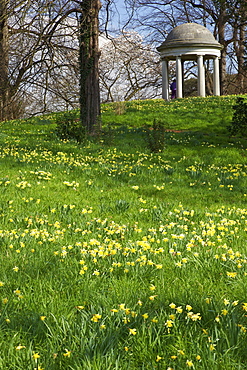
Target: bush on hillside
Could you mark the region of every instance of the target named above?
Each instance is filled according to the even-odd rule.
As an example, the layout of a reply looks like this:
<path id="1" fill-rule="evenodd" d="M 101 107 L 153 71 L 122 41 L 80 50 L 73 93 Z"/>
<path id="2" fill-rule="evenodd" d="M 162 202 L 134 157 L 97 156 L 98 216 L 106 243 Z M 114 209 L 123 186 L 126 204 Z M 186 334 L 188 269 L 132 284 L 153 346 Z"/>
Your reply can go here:
<path id="1" fill-rule="evenodd" d="M 246 136 L 247 132 L 247 104 L 242 97 L 237 97 L 236 101 L 232 108 L 234 111 L 231 123 L 231 125 L 227 127 L 230 134 L 231 135 L 235 135 L 239 134 L 242 136 Z"/>
<path id="2" fill-rule="evenodd" d="M 58 118 L 57 118 L 56 122 L 57 126 L 55 131 L 57 136 L 62 140 L 74 140 L 78 142 L 82 142 L 85 138 L 85 131 L 79 119 L 77 114 L 73 112 L 68 112 Z"/>
<path id="3" fill-rule="evenodd" d="M 148 148 L 151 152 L 158 153 L 163 151 L 165 146 L 165 130 L 164 125 L 162 122 L 158 122 L 154 119 L 152 127 L 146 127 L 145 132 L 145 139 Z"/>

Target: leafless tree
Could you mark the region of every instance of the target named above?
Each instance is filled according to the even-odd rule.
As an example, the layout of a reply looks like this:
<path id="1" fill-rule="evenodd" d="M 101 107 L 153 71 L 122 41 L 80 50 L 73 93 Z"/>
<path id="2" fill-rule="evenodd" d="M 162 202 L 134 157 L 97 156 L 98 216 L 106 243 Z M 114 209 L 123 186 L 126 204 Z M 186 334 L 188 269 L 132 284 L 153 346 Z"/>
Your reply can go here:
<path id="1" fill-rule="evenodd" d="M 99 104 L 95 102 L 100 100 L 96 96 L 99 92 L 97 81 L 93 82 L 98 72 L 97 60 L 98 48 L 97 42 L 99 29 L 98 24 L 98 12 L 100 5 L 99 1 L 93 0 L 74 1 L 60 0 L 53 1 L 45 0 L 37 0 L 33 2 L 28 1 L 0 0 L 0 120 L 15 118 L 21 112 L 13 111 L 13 102 L 23 94 L 23 99 L 32 101 L 33 92 L 39 90 L 38 95 L 42 95 L 43 111 L 47 110 L 46 102 L 48 95 L 52 95 L 54 88 L 51 83 L 57 80 L 59 68 L 63 84 L 70 69 L 68 58 L 69 53 L 74 52 L 75 44 L 72 38 L 77 38 L 77 52 L 83 66 L 81 76 L 88 76 L 85 80 L 81 79 L 81 107 L 83 123 L 89 132 L 99 113 Z M 97 113 L 89 125 L 86 121 L 92 116 L 94 109 Z M 74 34 L 67 17 L 73 17 Z M 85 106 L 90 112 L 85 116 Z M 83 83 L 86 92 L 83 92 Z M 78 36 L 81 41 L 78 43 Z M 92 86 L 95 87 L 92 93 Z M 63 58 L 66 54 L 67 59 Z"/>
<path id="2" fill-rule="evenodd" d="M 128 32 L 126 31 L 117 37 L 106 42 L 102 47 L 100 67 L 100 80 L 102 101 L 112 101 L 138 99 L 160 97 L 161 79 L 161 69 L 159 56 L 153 45 L 144 43 L 143 38 L 136 31 Z"/>

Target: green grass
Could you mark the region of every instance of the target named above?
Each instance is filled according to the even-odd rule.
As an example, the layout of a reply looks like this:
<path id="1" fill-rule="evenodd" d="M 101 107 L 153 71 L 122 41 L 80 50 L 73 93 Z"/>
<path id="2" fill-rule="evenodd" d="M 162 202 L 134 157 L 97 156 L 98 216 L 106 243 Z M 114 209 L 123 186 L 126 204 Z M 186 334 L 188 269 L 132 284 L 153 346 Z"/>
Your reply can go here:
<path id="1" fill-rule="evenodd" d="M 154 119 L 157 119 L 165 124 L 168 129 L 188 130 L 193 131 L 209 130 L 212 132 L 218 132 L 222 133 L 222 129 L 225 128 L 225 123 L 230 121 L 232 116 L 231 107 L 235 100 L 235 96 L 227 96 L 225 97 L 190 98 L 184 99 L 179 99 L 169 102 L 160 99 L 154 100 L 136 101 L 115 103 L 107 104 L 102 106 L 103 118 L 103 124 L 112 125 L 128 125 L 131 127 L 141 127 L 145 124 L 152 124 Z"/>
<path id="2" fill-rule="evenodd" d="M 168 103 L 160 100 L 137 101 L 102 106 L 103 135 L 84 144 L 59 141 L 55 134 L 56 118 L 63 113 L 25 120 L 8 122 L 1 124 L 0 143 L 0 250 L 2 262 L 0 269 L 0 340 L 1 344 L 0 369 L 91 370 L 126 369 L 160 370 L 211 369 L 219 370 L 246 369 L 247 297 L 246 233 L 247 229 L 247 188 L 246 139 L 228 136 L 227 127 L 231 120 L 234 97 L 179 99 Z M 151 154 L 146 145 L 144 125 L 152 125 L 154 119 L 166 123 L 165 151 Z"/>

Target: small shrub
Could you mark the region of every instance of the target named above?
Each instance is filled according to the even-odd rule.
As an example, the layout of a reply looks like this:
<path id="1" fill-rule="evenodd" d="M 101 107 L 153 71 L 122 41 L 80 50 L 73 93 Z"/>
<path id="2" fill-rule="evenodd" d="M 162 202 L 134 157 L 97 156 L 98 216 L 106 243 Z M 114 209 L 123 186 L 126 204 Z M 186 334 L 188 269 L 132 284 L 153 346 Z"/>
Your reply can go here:
<path id="1" fill-rule="evenodd" d="M 242 97 L 237 97 L 236 101 L 232 108 L 234 111 L 231 123 L 231 125 L 227 127 L 230 134 L 230 135 L 234 135 L 239 134 L 242 136 L 246 136 L 247 130 L 247 104 Z"/>
<path id="2" fill-rule="evenodd" d="M 150 151 L 156 153 L 161 152 L 164 150 L 165 142 L 165 130 L 164 125 L 162 122 L 158 122 L 154 119 L 152 127 L 146 127 L 145 132 L 145 139 L 148 147 Z"/>
<path id="3" fill-rule="evenodd" d="M 85 138 L 85 130 L 81 124 L 80 120 L 78 118 L 77 114 L 73 112 L 68 112 L 58 118 L 57 117 L 56 125 L 57 123 L 56 131 L 56 135 L 62 140 L 75 140 L 78 142 L 82 142 Z"/>

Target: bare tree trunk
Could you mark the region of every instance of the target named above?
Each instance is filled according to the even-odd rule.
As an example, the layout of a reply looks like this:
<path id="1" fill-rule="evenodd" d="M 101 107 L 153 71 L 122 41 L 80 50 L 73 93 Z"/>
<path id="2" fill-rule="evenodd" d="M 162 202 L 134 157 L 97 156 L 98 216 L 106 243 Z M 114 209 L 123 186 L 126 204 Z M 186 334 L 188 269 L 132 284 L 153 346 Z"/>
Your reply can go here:
<path id="1" fill-rule="evenodd" d="M 225 5 L 224 1 L 223 1 L 220 7 L 220 12 L 218 22 L 218 29 L 219 43 L 223 45 L 223 48 L 221 53 L 220 66 L 220 86 L 221 92 L 220 90 L 221 95 L 225 95 L 226 91 L 226 66 L 227 44 L 225 38 L 225 34 L 226 12 Z"/>
<path id="2" fill-rule="evenodd" d="M 9 52 L 8 27 L 7 10 L 7 6 L 8 0 L 0 0 L 0 121 L 10 118 L 8 116 L 8 99 L 9 85 L 8 74 Z"/>
<path id="3" fill-rule="evenodd" d="M 239 44 L 237 48 L 235 48 L 238 64 L 238 74 L 237 76 L 239 89 L 239 93 L 243 93 L 244 89 L 244 46 L 245 36 L 244 38 L 245 29 L 244 25 L 240 25 L 239 32 Z"/>
<path id="4" fill-rule="evenodd" d="M 240 91 L 238 92 L 243 93 L 244 91 L 244 80 L 245 68 L 244 63 L 246 35 L 246 31 L 247 13 L 247 7 L 246 3 L 241 3 L 240 15 L 239 36 L 238 47 L 235 48 L 238 64 L 238 82 Z"/>
<path id="5" fill-rule="evenodd" d="M 93 133 L 100 124 L 100 101 L 99 78 L 99 59 L 100 55 L 99 48 L 99 26 L 98 15 L 101 5 L 100 0 L 83 0 L 81 3 L 81 7 L 82 13 L 80 19 L 80 53 L 79 57 L 80 67 L 80 110 L 81 122 L 87 133 Z"/>
<path id="6" fill-rule="evenodd" d="M 212 73 L 209 73 L 209 59 L 206 63 L 206 95 L 213 95 L 213 78 Z"/>

